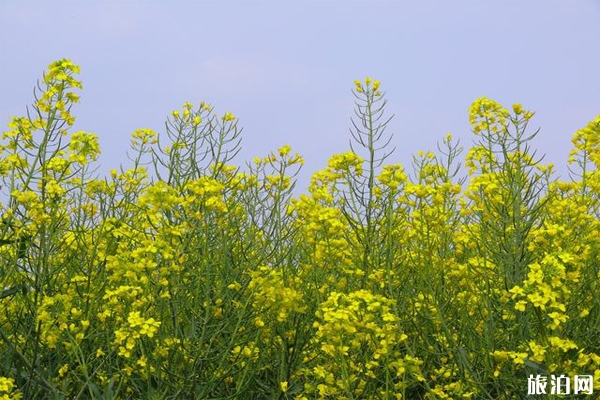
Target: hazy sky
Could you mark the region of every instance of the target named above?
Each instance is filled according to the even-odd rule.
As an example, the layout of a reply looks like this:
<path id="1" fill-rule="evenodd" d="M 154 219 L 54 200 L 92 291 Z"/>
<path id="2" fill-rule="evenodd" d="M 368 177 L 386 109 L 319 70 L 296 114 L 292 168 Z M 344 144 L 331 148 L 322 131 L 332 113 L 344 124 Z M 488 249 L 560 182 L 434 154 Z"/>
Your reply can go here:
<path id="1" fill-rule="evenodd" d="M 214 1 L 47 1 L 1 0 L 0 5 L 0 118 L 4 127 L 11 115 L 21 115 L 32 100 L 32 87 L 50 62 L 65 57 L 82 66 L 82 102 L 74 109 L 76 128 L 96 133 L 101 139 L 103 172 L 124 162 L 131 132 L 145 126 L 162 133 L 166 116 L 185 102 L 209 101 L 218 112 L 232 111 L 241 121 L 244 144 L 238 164 L 287 144 L 306 157 L 302 185 L 311 173 L 323 167 L 330 155 L 347 150 L 353 104 L 352 81 L 369 76 L 380 80 L 389 100 L 388 113 L 396 115 L 388 127 L 395 135 L 396 153 L 391 161 L 410 165 L 410 155 L 421 149 L 435 149 L 435 143 L 450 131 L 467 145 L 473 140 L 468 127 L 468 106 L 482 94 L 509 106 L 516 101 L 537 112 L 532 126 L 541 128 L 536 145 L 552 162 L 565 165 L 572 134 L 600 113 L 600 1 L 320 1 Z"/>

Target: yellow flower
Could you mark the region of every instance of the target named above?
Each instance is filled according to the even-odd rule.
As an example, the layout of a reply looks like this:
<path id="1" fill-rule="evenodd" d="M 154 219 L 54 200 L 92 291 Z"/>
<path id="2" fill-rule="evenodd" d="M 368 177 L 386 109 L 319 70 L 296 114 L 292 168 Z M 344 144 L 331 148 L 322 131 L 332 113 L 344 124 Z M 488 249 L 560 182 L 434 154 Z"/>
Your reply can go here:
<path id="1" fill-rule="evenodd" d="M 515 114 L 518 115 L 523 113 L 523 108 L 522 104 L 516 103 L 512 105 L 512 107 Z"/>
<path id="2" fill-rule="evenodd" d="M 15 385 L 14 382 L 15 382 L 13 378 L 8 378 L 0 376 L 0 392 L 4 391 L 5 392 L 11 392 Z"/>
<path id="3" fill-rule="evenodd" d="M 537 344 L 533 341 L 529 341 L 529 346 L 533 354 L 534 355 L 530 358 L 534 361 L 538 363 L 543 363 L 545 359 L 546 349 L 544 346 L 541 346 Z"/>
<path id="4" fill-rule="evenodd" d="M 355 86 L 355 90 L 357 93 L 361 93 L 363 92 L 362 83 L 360 80 L 355 80 L 354 82 Z"/>
<path id="5" fill-rule="evenodd" d="M 224 122 L 231 121 L 235 120 L 235 116 L 230 112 L 226 112 L 222 118 L 222 119 Z"/>
<path id="6" fill-rule="evenodd" d="M 519 300 L 515 305 L 515 309 L 519 311 L 524 312 L 526 309 L 526 301 L 522 300 Z"/>
<path id="7" fill-rule="evenodd" d="M 59 375 L 60 377 L 64 377 L 66 374 L 68 370 L 69 366 L 68 364 L 64 364 L 59 370 Z"/>
<path id="8" fill-rule="evenodd" d="M 280 390 L 284 393 L 286 393 L 288 390 L 288 382 L 286 381 L 282 382 L 280 382 Z"/>
<path id="9" fill-rule="evenodd" d="M 584 309 L 580 312 L 579 317 L 582 318 L 583 318 L 589 315 L 590 313 L 589 309 Z"/>
<path id="10" fill-rule="evenodd" d="M 549 326 L 550 329 L 554 329 L 559 328 L 560 324 L 565 323 L 567 319 L 567 315 L 557 312 L 552 312 L 547 315 L 552 319 L 552 321 Z"/>
<path id="11" fill-rule="evenodd" d="M 282 157 L 286 156 L 291 151 L 291 147 L 288 145 L 286 145 L 278 149 L 279 155 Z"/>
<path id="12" fill-rule="evenodd" d="M 146 367 L 147 365 L 147 358 L 144 356 L 137 360 L 137 364 L 142 367 Z"/>

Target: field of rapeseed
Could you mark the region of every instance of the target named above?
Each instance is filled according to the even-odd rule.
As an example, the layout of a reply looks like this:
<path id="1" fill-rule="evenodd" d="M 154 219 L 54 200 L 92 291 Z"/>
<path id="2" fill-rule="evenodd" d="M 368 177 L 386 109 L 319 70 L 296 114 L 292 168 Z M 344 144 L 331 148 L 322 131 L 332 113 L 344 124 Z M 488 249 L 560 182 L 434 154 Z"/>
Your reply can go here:
<path id="1" fill-rule="evenodd" d="M 411 169 L 386 163 L 390 154 L 385 99 L 376 80 L 355 81 L 356 113 L 352 120 L 352 151 L 332 156 L 326 168 L 314 174 L 305 195 L 295 196 L 295 178 L 304 160 L 285 146 L 240 168 L 233 163 L 240 146 L 240 127 L 231 112 L 219 116 L 208 103 L 186 104 L 168 118 L 164 137 L 146 128 L 133 132 L 131 143 L 132 169 L 113 170 L 107 178 L 95 177 L 92 166 L 101 152 L 95 134 L 71 131 L 73 106 L 79 101 L 78 67 L 66 59 L 51 64 L 36 88 L 34 103 L 23 116 L 11 119 L 0 149 L 0 399 L 515 399 L 527 397 L 529 375 L 592 375 L 595 395 L 600 388 L 600 115 L 575 133 L 569 164 L 572 180 L 556 180 L 552 165 L 543 164 L 529 145 L 535 134 L 528 126 L 535 114 L 517 103 L 508 109 L 487 98 L 477 99 L 469 110 L 474 142 L 466 153 L 449 134 L 439 143 L 439 152 L 416 154 Z M 568 398 L 594 398 L 574 390 Z M 550 393 L 542 398 L 564 398 Z"/>

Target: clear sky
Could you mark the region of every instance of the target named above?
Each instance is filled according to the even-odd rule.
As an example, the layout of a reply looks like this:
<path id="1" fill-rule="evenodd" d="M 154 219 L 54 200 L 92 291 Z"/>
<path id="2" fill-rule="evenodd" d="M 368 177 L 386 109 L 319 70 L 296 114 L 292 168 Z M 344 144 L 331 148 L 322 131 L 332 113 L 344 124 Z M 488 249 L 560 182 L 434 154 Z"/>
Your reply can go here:
<path id="1" fill-rule="evenodd" d="M 483 94 L 508 106 L 518 101 L 537 113 L 532 126 L 542 128 L 535 145 L 552 162 L 565 165 L 572 134 L 600 113 L 600 0 L 527 1 L 213 1 L 46 1 L 0 0 L 0 121 L 4 126 L 12 115 L 23 115 L 25 105 L 32 101 L 32 88 L 46 66 L 55 59 L 69 58 L 82 67 L 82 102 L 73 110 L 77 120 L 75 128 L 97 133 L 101 140 L 103 172 L 124 162 L 130 135 L 137 128 L 148 127 L 162 133 L 166 116 L 185 102 L 210 102 L 218 112 L 233 111 L 243 127 L 243 149 L 237 160 L 239 164 L 287 144 L 307 158 L 301 183 L 305 187 L 308 175 L 324 166 L 330 155 L 348 150 L 350 118 L 353 109 L 352 82 L 368 76 L 380 80 L 389 100 L 388 113 L 396 115 L 388 127 L 395 135 L 396 152 L 391 161 L 410 165 L 410 155 L 421 149 L 433 149 L 445 133 L 452 133 L 467 145 L 473 140 L 468 127 L 468 106 Z"/>

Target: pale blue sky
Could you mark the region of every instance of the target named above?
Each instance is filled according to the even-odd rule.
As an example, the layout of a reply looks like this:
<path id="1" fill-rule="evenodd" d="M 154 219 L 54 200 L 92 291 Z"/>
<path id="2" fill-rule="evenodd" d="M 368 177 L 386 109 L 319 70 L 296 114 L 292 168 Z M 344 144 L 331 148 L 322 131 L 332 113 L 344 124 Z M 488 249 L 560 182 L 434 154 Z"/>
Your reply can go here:
<path id="1" fill-rule="evenodd" d="M 243 145 L 238 164 L 288 143 L 306 158 L 302 186 L 310 174 L 323 166 L 330 155 L 348 149 L 353 80 L 369 76 L 380 80 L 389 100 L 388 113 L 397 115 L 388 127 L 396 134 L 393 144 L 398 148 L 391 161 L 410 165 L 410 155 L 421 149 L 435 149 L 436 141 L 449 131 L 468 145 L 472 139 L 468 124 L 468 106 L 482 94 L 509 106 L 516 101 L 537 112 L 532 126 L 541 128 L 536 147 L 557 165 L 566 163 L 572 133 L 600 113 L 600 1 L 323 1 L 242 1 L 45 1 L 1 0 L 0 5 L 0 120 L 4 126 L 12 115 L 23 115 L 25 105 L 32 101 L 32 87 L 50 61 L 65 57 L 82 66 L 82 102 L 73 110 L 78 119 L 75 128 L 96 133 L 101 138 L 103 172 L 124 162 L 131 131 L 144 126 L 163 132 L 166 115 L 186 102 L 209 101 L 218 112 L 233 111 L 244 128 Z"/>

